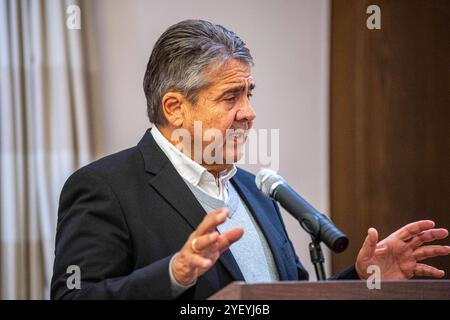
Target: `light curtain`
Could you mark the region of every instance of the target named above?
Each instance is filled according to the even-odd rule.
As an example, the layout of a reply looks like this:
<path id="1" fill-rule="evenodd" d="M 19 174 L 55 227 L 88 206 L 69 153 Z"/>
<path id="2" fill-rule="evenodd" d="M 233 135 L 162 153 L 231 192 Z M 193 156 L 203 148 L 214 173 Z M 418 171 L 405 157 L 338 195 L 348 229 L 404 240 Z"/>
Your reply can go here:
<path id="1" fill-rule="evenodd" d="M 43 299 L 49 297 L 49 285 L 54 257 L 54 241 L 56 228 L 58 199 L 63 183 L 74 170 L 90 160 L 90 144 L 87 108 L 88 95 L 86 83 L 86 66 L 82 24 L 80 30 L 67 29 L 66 22 L 68 18 L 67 7 L 77 1 L 47 0 L 0 0 L 0 142 L 0 173 L 1 177 L 0 192 L 0 299 Z"/>

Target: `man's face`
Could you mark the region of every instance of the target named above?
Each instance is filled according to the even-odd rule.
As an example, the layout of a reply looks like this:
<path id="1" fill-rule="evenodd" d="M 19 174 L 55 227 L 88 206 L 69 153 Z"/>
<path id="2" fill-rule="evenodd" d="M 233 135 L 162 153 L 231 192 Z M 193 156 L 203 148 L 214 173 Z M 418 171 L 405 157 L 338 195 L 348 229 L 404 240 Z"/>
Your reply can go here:
<path id="1" fill-rule="evenodd" d="M 206 76 L 210 77 L 211 83 L 208 87 L 200 91 L 197 99 L 197 103 L 189 108 L 189 113 L 186 115 L 184 127 L 190 131 L 192 136 L 194 136 L 194 121 L 201 121 L 203 134 L 209 129 L 213 128 L 219 130 L 222 135 L 223 143 L 221 147 L 223 156 L 222 164 L 217 164 L 210 166 L 214 170 L 221 171 L 231 165 L 231 163 L 238 161 L 242 154 L 243 147 L 247 136 L 230 135 L 230 132 L 245 133 L 252 127 L 252 123 L 256 115 L 250 102 L 251 93 L 255 85 L 251 73 L 251 68 L 248 64 L 235 60 L 230 60 L 219 68 L 213 68 L 211 72 Z M 212 142 L 210 141 L 203 141 L 203 149 Z"/>

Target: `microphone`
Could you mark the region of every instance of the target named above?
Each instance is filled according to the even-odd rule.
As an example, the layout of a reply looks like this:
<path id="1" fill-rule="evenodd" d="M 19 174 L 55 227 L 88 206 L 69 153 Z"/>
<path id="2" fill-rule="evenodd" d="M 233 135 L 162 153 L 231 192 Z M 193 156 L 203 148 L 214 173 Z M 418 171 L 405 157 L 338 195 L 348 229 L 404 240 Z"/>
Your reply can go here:
<path id="1" fill-rule="evenodd" d="M 288 185 L 284 179 L 274 171 L 267 169 L 262 169 L 257 174 L 255 180 L 258 189 L 267 196 L 279 202 L 283 208 L 287 210 L 291 215 L 295 217 L 306 232 L 313 236 L 316 241 L 322 241 L 333 251 L 337 253 L 343 252 L 347 247 L 349 241 L 345 234 L 340 231 L 327 216 L 319 212 L 314 208 Z"/>

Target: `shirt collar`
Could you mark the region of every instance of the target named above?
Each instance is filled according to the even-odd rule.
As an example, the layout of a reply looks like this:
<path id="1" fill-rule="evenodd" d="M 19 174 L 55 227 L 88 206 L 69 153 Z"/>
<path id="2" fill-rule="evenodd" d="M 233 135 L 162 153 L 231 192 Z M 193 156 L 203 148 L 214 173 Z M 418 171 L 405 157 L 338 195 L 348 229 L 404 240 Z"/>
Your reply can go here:
<path id="1" fill-rule="evenodd" d="M 183 178 L 196 187 L 202 182 L 216 184 L 215 178 L 213 174 L 209 172 L 201 165 L 185 155 L 168 140 L 163 135 L 156 126 L 153 126 L 151 130 L 153 137 L 158 145 L 174 166 L 177 171 Z M 228 181 L 234 176 L 237 171 L 237 167 L 233 164 L 229 169 L 225 170 L 219 174 L 219 181 L 222 186 L 225 186 Z"/>

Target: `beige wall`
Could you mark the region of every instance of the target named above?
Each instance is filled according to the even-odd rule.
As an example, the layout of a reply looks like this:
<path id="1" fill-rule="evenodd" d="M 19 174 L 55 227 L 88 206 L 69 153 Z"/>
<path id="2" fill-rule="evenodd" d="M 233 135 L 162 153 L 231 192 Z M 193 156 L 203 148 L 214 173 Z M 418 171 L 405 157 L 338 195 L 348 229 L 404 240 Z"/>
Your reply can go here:
<path id="1" fill-rule="evenodd" d="M 151 49 L 160 34 L 170 25 L 186 18 L 202 18 L 221 24 L 234 31 L 247 43 L 255 60 L 254 76 L 257 84 L 253 100 L 253 104 L 257 113 L 256 128 L 280 128 L 280 172 L 293 187 L 320 210 L 327 212 L 329 203 L 328 158 L 328 98 L 329 2 L 313 0 L 265 1 L 258 0 L 200 1 L 185 1 L 97 0 L 91 4 L 93 10 L 89 13 L 92 24 L 88 26 L 91 37 L 92 74 L 90 86 L 93 90 L 94 150 L 97 158 L 136 144 L 149 125 L 146 116 L 146 105 L 142 87 L 142 79 Z M 284 213 L 285 220 L 289 234 L 301 259 L 315 279 L 307 247 L 309 239 L 296 221 Z M 259 168 L 246 166 L 254 173 Z"/>

